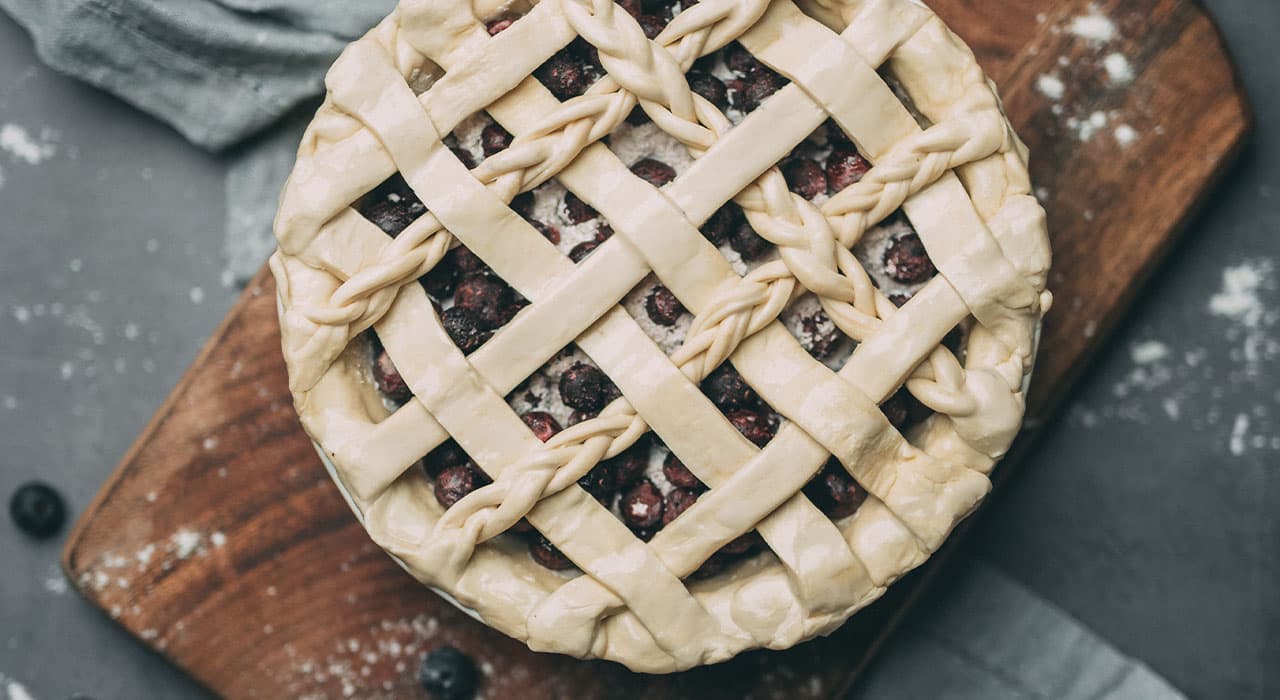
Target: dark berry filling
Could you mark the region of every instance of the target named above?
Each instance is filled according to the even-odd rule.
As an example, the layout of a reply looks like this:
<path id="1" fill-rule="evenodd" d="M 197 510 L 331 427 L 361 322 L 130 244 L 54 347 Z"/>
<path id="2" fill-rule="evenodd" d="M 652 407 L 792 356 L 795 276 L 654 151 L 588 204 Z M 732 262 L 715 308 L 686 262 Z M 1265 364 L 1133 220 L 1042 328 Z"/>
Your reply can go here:
<path id="1" fill-rule="evenodd" d="M 630 169 L 636 175 L 655 187 L 662 187 L 676 178 L 676 171 L 670 166 L 655 159 L 649 158 L 644 158 L 633 164 Z"/>
<path id="2" fill-rule="evenodd" d="M 485 329 L 479 318 L 471 311 L 459 306 L 454 306 L 444 311 L 441 315 L 441 319 L 444 329 L 451 339 L 464 354 L 470 354 L 476 350 L 492 336 L 492 332 Z"/>
<path id="3" fill-rule="evenodd" d="M 918 400 L 905 387 L 900 389 L 888 399 L 881 404 L 881 410 L 892 425 L 899 430 L 903 430 L 921 422 L 932 415 L 932 411 Z"/>
<path id="4" fill-rule="evenodd" d="M 556 571 L 560 571 L 573 568 L 574 564 L 552 544 L 544 537 L 539 534 L 530 539 L 529 552 L 534 561 L 545 568 Z"/>
<path id="5" fill-rule="evenodd" d="M 657 285 L 650 293 L 646 299 L 645 306 L 648 317 L 656 324 L 663 326 L 672 326 L 685 311 L 684 307 L 670 290 L 665 285 Z"/>
<path id="6" fill-rule="evenodd" d="M 642 29 L 646 37 L 651 40 L 656 38 L 666 26 L 667 20 L 659 16 L 648 14 L 641 14 L 636 18 Z"/>
<path id="7" fill-rule="evenodd" d="M 615 457 L 606 461 L 612 471 L 617 487 L 621 488 L 633 485 L 643 477 L 647 466 L 650 447 L 647 441 L 642 439 L 634 445 Z"/>
<path id="8" fill-rule="evenodd" d="M 730 235 L 729 246 L 745 260 L 752 261 L 759 259 L 773 249 L 774 245 L 759 235 L 755 231 L 748 223 L 744 222 L 733 230 Z"/>
<path id="9" fill-rule="evenodd" d="M 423 459 L 423 465 L 426 472 L 433 480 L 446 468 L 465 464 L 471 460 L 455 441 L 450 439 L 433 450 Z"/>
<path id="10" fill-rule="evenodd" d="M 562 430 L 561 426 L 551 414 L 543 411 L 534 411 L 523 414 L 521 418 L 539 440 L 545 442 L 549 440 Z"/>
<path id="11" fill-rule="evenodd" d="M 825 514 L 832 519 L 840 519 L 853 514 L 866 498 L 866 492 L 852 478 L 839 462 L 832 458 L 818 475 L 807 484 L 804 490 L 806 497 Z"/>
<path id="12" fill-rule="evenodd" d="M 404 179 L 398 173 L 382 183 L 356 202 L 354 206 L 359 213 L 389 235 L 396 236 L 426 212 L 426 208 Z"/>
<path id="13" fill-rule="evenodd" d="M 579 38 L 574 43 L 558 52 L 551 57 L 534 72 L 535 77 L 560 100 L 564 101 L 582 95 L 599 76 L 598 58 L 593 61 L 594 48 Z"/>
<path id="14" fill-rule="evenodd" d="M 605 374 L 595 366 L 579 362 L 572 366 L 561 375 L 559 382 L 559 389 L 562 401 L 568 406 L 574 409 L 593 413 L 597 412 L 604 406 L 609 388 L 612 384 Z"/>
<path id="15" fill-rule="evenodd" d="M 843 335 L 840 332 L 829 319 L 824 311 L 819 310 L 812 314 L 801 317 L 802 341 L 811 356 L 821 361 L 829 358 Z"/>
<path id="16" fill-rule="evenodd" d="M 643 529 L 654 528 L 662 523 L 663 511 L 663 496 L 656 486 L 647 479 L 643 479 L 623 493 L 619 502 L 619 508 L 624 522 L 633 529 Z"/>
<path id="17" fill-rule="evenodd" d="M 740 110 L 745 113 L 751 112 L 758 108 L 766 99 L 785 86 L 787 82 L 784 77 L 761 64 L 747 73 L 741 80 L 741 89 L 731 94 L 731 102 Z"/>
<path id="18" fill-rule="evenodd" d="M 728 89 L 724 82 L 713 75 L 695 69 L 689 72 L 686 77 L 692 91 L 702 97 L 722 111 L 728 108 L 729 104 Z"/>
<path id="19" fill-rule="evenodd" d="M 373 376 L 378 389 L 385 396 L 396 404 L 402 404 L 408 401 L 412 396 L 412 392 L 396 368 L 387 351 L 378 344 L 374 344 Z"/>
<path id="20" fill-rule="evenodd" d="M 733 426 L 746 438 L 759 447 L 764 447 L 775 435 L 779 427 L 779 420 L 776 414 L 743 409 L 730 410 L 726 415 Z"/>
<path id="21" fill-rule="evenodd" d="M 718 246 L 727 242 L 732 232 L 746 223 L 741 207 L 730 201 L 715 212 L 702 227 L 701 232 L 710 242 Z"/>
<path id="22" fill-rule="evenodd" d="M 447 510 L 468 494 L 489 482 L 487 477 L 470 463 L 465 463 L 458 465 L 446 467 L 437 474 L 434 480 L 434 492 L 436 500 Z"/>
<path id="23" fill-rule="evenodd" d="M 489 157 L 506 149 L 512 144 L 512 135 L 497 123 L 491 123 L 483 129 L 481 136 L 481 144 L 484 155 Z"/>
<path id="24" fill-rule="evenodd" d="M 663 526 L 668 525 L 697 501 L 700 495 L 700 491 L 688 488 L 675 488 L 667 494 L 664 500 L 664 505 L 662 521 Z"/>
<path id="25" fill-rule="evenodd" d="M 913 232 L 894 239 L 884 253 L 883 261 L 887 274 L 894 280 L 904 284 L 919 284 L 927 281 L 935 275 L 937 271 L 918 235 Z"/>
<path id="26" fill-rule="evenodd" d="M 782 172 L 791 190 L 805 198 L 811 200 L 820 195 L 826 194 L 828 189 L 826 175 L 822 167 L 814 160 L 807 158 L 794 158 L 783 165 Z"/>
<path id="27" fill-rule="evenodd" d="M 458 275 L 458 269 L 447 256 L 424 275 L 419 281 L 427 292 L 437 300 L 444 300 L 452 296 L 456 287 Z"/>
<path id="28" fill-rule="evenodd" d="M 597 211 L 589 205 L 582 201 L 578 196 L 569 191 L 564 198 L 565 214 L 570 223 L 576 224 L 581 223 L 597 218 L 599 215 Z"/>
<path id="29" fill-rule="evenodd" d="M 723 410 L 728 410 L 752 407 L 758 403 L 758 398 L 756 394 L 731 364 L 726 363 L 715 370 L 702 384 L 702 389 L 715 405 Z"/>
<path id="30" fill-rule="evenodd" d="M 608 505 L 611 501 L 618 487 L 615 470 L 610 462 L 606 461 L 598 464 L 578 480 L 578 485 L 599 501 Z"/>
<path id="31" fill-rule="evenodd" d="M 662 470 L 664 476 L 674 487 L 699 490 L 705 488 L 704 484 L 684 465 L 674 453 L 669 453 L 663 463 Z"/>
<path id="32" fill-rule="evenodd" d="M 578 244 L 571 249 L 568 256 L 574 263 L 578 263 L 590 255 L 599 246 L 601 242 L 596 240 L 587 240 Z"/>
<path id="33" fill-rule="evenodd" d="M 470 312 L 478 322 L 481 328 L 488 330 L 495 329 L 509 319 L 507 315 L 513 302 L 513 291 L 504 283 L 496 278 L 482 273 L 469 273 L 458 282 L 454 297 L 455 308 L 461 308 Z"/>
<path id="34" fill-rule="evenodd" d="M 831 193 L 839 192 L 854 184 L 861 181 L 871 167 L 870 163 L 863 158 L 851 144 L 837 144 L 828 159 L 826 166 L 826 179 Z"/>

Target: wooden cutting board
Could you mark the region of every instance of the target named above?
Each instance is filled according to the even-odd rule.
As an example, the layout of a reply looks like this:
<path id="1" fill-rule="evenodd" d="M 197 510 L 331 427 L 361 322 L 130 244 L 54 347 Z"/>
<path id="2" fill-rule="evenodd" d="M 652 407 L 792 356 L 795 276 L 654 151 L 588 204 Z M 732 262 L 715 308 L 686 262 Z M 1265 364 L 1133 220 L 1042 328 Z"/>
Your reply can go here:
<path id="1" fill-rule="evenodd" d="M 81 520 L 65 548 L 64 569 L 83 594 L 131 632 L 214 691 L 229 698 L 342 697 L 419 697 L 414 671 L 423 652 L 441 644 L 456 645 L 481 662 L 487 696 L 529 698 L 623 696 L 726 698 L 758 696 L 842 696 L 945 557 L 940 555 L 830 637 L 781 653 L 751 652 L 723 665 L 665 677 L 633 675 L 618 665 L 537 653 L 473 621 L 409 578 L 366 537 L 329 479 L 292 412 L 279 344 L 272 280 L 264 272 L 255 279 Z M 1030 426 L 1040 426 L 1069 386 L 1242 144 L 1251 126 L 1248 108 L 1219 35 L 1200 7 L 1184 0 L 932 0 L 931 4 L 973 47 L 1001 88 L 1011 117 L 1034 154 L 1033 175 L 1048 211 L 1057 257 L 1051 287 L 1058 301 L 1046 327 L 1030 408 Z M 997 475 L 1008 477 L 1031 438 L 1029 429 Z M 1109 25 L 1119 30 L 1115 40 L 1099 41 Z M 1113 24 L 1078 19 L 1093 14 L 1112 18 Z"/>

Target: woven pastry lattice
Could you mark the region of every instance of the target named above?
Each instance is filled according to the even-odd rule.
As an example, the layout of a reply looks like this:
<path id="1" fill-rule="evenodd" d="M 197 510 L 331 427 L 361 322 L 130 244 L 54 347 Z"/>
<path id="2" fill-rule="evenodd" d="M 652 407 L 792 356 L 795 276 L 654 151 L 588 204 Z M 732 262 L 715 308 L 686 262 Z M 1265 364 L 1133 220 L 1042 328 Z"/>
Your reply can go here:
<path id="1" fill-rule="evenodd" d="M 281 299 L 284 348 L 299 413 L 373 538 L 417 576 L 535 649 L 617 660 L 637 670 L 663 672 L 719 661 L 751 647 L 783 648 L 832 629 L 933 552 L 990 489 L 988 474 L 1019 428 L 1038 323 L 1047 308 L 1048 245 L 1042 210 L 1031 195 L 1024 151 L 971 52 L 924 6 L 908 0 L 704 0 L 687 6 L 651 41 L 633 16 L 609 0 L 542 0 L 501 33 L 491 35 L 483 22 L 500 8 L 469 0 L 404 0 L 391 16 L 345 51 L 327 76 L 328 97 L 306 134 L 276 222 L 280 248 L 272 260 Z M 646 543 L 576 484 L 596 463 L 620 453 L 652 429 L 711 490 Z M 461 242 L 532 303 L 474 353 L 465 356 L 451 341 L 423 288 L 415 282 Z M 612 378 L 624 397 L 542 444 L 503 397 L 571 342 Z M 878 290 L 850 250 L 865 232 L 901 207 L 909 217 L 940 273 L 900 309 Z M 735 126 L 684 78 L 694 61 L 734 41 L 791 82 Z M 575 266 L 508 204 L 552 176 L 606 217 L 617 233 Z M 875 166 L 862 180 L 817 205 L 791 192 L 775 164 L 830 118 Z M 638 106 L 695 158 L 679 177 L 659 190 L 636 176 L 601 142 Z M 787 420 L 763 449 L 742 438 L 697 385 L 729 359 L 754 390 Z M 650 273 L 662 281 L 695 317 L 682 347 L 668 357 L 618 303 Z M 857 348 L 838 372 L 813 360 L 777 320 L 786 304 L 807 289 Z M 742 277 L 697 229 L 730 199 L 780 255 Z M 415 463 L 451 436 L 494 481 L 444 510 Z M 606 74 L 584 94 L 561 103 L 530 74 L 578 36 L 597 48 Z M 346 352 L 353 339 L 373 327 L 415 396 L 388 417 Z M 351 208 L 360 197 L 398 171 L 429 211 L 397 236 L 390 237 Z M 832 522 L 800 492 L 832 455 L 870 495 L 854 515 Z M 465 117 L 483 110 L 515 136 L 510 147 L 469 170 L 442 141 Z M 573 578 L 542 569 L 498 536 L 524 517 L 582 570 Z M 725 544 L 755 528 L 768 550 L 724 574 L 697 581 L 686 577 Z M 907 441 L 877 407 L 903 385 L 936 414 Z M 961 361 L 941 341 L 961 322 L 970 324 Z M 921 118 L 913 115 L 878 71 L 892 72 Z M 426 66 L 440 74 L 424 91 Z"/>

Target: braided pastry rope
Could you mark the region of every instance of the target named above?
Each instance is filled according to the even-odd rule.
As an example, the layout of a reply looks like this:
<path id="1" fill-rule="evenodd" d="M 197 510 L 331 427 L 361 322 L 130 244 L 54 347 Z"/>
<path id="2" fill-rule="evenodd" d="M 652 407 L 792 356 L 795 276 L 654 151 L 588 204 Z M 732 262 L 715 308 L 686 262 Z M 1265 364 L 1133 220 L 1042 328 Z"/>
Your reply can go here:
<path id="1" fill-rule="evenodd" d="M 930 12 L 908 0 L 816 0 L 799 9 L 788 0 L 705 0 L 679 13 L 653 41 L 611 0 L 545 0 L 501 34 L 491 38 L 467 0 L 406 0 L 390 17 L 344 53 L 327 79 L 330 93 L 304 141 L 276 223 L 281 250 L 271 261 L 280 287 L 285 354 L 299 412 L 374 538 L 423 581 L 446 590 L 490 623 L 536 648 L 615 659 L 639 670 L 666 671 L 722 660 L 748 647 L 788 645 L 833 628 L 927 556 L 990 488 L 985 476 L 1016 434 L 1038 321 L 1047 308 L 1048 247 L 1042 212 L 1030 196 L 1024 153 L 974 57 Z M 738 150 L 752 133 L 768 137 L 773 107 L 803 136 L 831 116 L 875 163 L 867 176 L 818 207 L 791 191 L 777 166 L 762 166 L 727 193 L 779 256 L 740 278 L 695 230 L 723 201 L 694 201 L 699 176 L 743 176 Z M 500 398 L 542 361 L 523 357 L 533 318 L 566 289 L 588 292 L 576 341 L 624 390 L 597 416 L 538 444 Z M 593 466 L 626 450 L 653 428 L 712 490 L 650 543 L 639 542 L 575 484 Z M 473 248 L 500 234 L 510 250 L 476 250 L 534 305 L 469 359 L 450 344 L 417 281 L 461 239 Z M 560 257 L 506 205 L 555 176 L 615 222 L 619 232 L 580 271 Z M 941 274 L 901 310 L 878 291 L 851 251 L 864 232 L 905 207 Z M 793 82 L 738 127 L 690 88 L 684 76 L 696 60 L 735 40 Z M 651 270 L 696 314 L 683 345 L 664 359 L 601 287 L 612 265 L 640 277 Z M 600 144 L 636 107 L 689 150 L 697 165 L 662 191 L 625 184 L 625 169 Z M 690 392 L 730 357 L 761 396 L 790 420 L 763 451 L 749 446 Z M 416 397 L 385 421 L 369 404 L 356 370 L 341 357 L 353 338 L 374 325 Z M 494 480 L 442 513 L 409 464 L 452 434 Z M 813 292 L 837 327 L 861 345 L 836 374 L 810 360 L 776 320 L 804 292 Z M 576 35 L 596 48 L 606 75 L 581 96 L 558 104 L 528 74 Z M 351 203 L 398 169 L 429 209 L 396 238 L 387 238 L 352 209 Z M 854 517 L 832 524 L 797 492 L 833 454 L 872 495 Z M 467 172 L 440 143 L 462 116 L 483 107 L 514 135 L 511 146 Z M 679 581 L 727 541 L 757 528 L 776 556 L 746 576 L 721 577 L 688 588 Z M 526 517 L 585 572 L 569 583 L 487 542 Z M 875 408 L 903 382 L 936 415 L 908 444 Z M 921 130 L 874 71 L 886 60 L 931 126 Z M 938 342 L 957 322 L 973 317 L 964 363 Z M 632 383 L 609 369 L 646 362 L 659 381 Z M 868 112 L 845 99 L 854 84 L 867 90 Z M 409 86 L 425 73 L 444 75 L 417 96 Z M 807 61 L 815 50 L 831 57 L 842 74 Z M 935 217 L 955 210 L 954 232 Z M 630 210 L 645 212 L 651 222 L 630 223 Z M 668 251 L 683 250 L 692 264 L 675 260 Z M 625 185 L 610 193 L 597 179 Z"/>

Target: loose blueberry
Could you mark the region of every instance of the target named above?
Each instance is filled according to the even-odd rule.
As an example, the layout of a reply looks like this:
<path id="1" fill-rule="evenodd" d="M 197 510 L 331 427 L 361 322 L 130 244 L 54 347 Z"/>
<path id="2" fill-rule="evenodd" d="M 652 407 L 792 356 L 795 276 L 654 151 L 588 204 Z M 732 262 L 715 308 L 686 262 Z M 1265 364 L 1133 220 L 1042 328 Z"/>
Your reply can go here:
<path id="1" fill-rule="evenodd" d="M 9 505 L 10 516 L 21 532 L 34 538 L 45 539 L 53 536 L 60 531 L 66 521 L 66 506 L 60 493 L 47 484 L 40 482 L 29 482 L 19 487 L 12 495 Z"/>
<path id="2" fill-rule="evenodd" d="M 419 679 L 424 689 L 436 700 L 464 700 L 474 696 L 479 676 L 474 662 L 459 650 L 451 646 L 442 646 L 431 651 L 423 658 L 419 671 Z"/>

